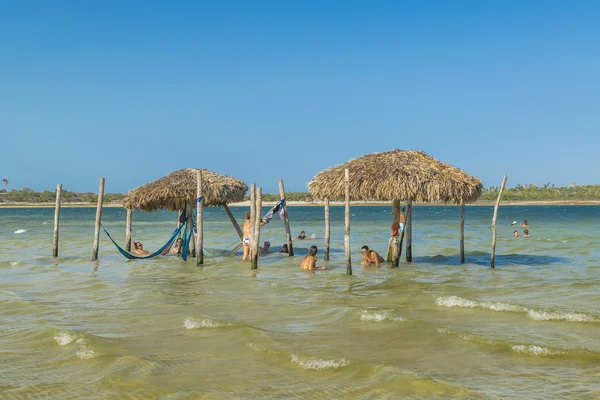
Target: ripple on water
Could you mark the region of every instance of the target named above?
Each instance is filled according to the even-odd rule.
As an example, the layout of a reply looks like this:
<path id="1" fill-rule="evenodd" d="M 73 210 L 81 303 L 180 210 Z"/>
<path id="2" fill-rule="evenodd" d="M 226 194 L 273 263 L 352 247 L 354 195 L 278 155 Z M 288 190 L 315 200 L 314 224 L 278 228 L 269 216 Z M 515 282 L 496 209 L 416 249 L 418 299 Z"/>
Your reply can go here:
<path id="1" fill-rule="evenodd" d="M 391 311 L 385 310 L 378 311 L 372 310 L 361 310 L 360 317 L 361 321 L 380 322 L 387 320 L 392 321 L 405 321 L 404 317 L 393 315 Z"/>
<path id="2" fill-rule="evenodd" d="M 229 327 L 233 324 L 209 319 L 208 318 L 196 319 L 192 317 L 187 317 L 184 321 L 183 326 L 187 329 L 213 328 Z"/>
<path id="3" fill-rule="evenodd" d="M 77 357 L 83 360 L 92 359 L 98 355 L 90 344 L 88 339 L 83 336 L 82 334 L 70 332 L 65 330 L 61 330 L 55 334 L 54 339 L 59 346 L 65 346 L 73 344 L 77 348 L 76 353 Z"/>
<path id="4" fill-rule="evenodd" d="M 344 358 L 330 360 L 326 360 L 317 358 L 309 357 L 303 357 L 293 354 L 292 353 L 291 358 L 292 362 L 299 365 L 301 367 L 306 370 L 313 370 L 320 371 L 330 369 L 336 369 L 344 367 L 350 364 L 350 361 Z"/>

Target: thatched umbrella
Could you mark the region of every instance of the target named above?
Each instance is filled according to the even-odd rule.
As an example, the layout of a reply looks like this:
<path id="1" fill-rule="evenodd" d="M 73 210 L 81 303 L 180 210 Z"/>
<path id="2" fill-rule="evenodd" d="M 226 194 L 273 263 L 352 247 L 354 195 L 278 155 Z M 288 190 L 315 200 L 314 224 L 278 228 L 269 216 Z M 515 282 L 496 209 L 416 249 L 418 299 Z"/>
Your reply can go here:
<path id="1" fill-rule="evenodd" d="M 197 186 L 196 169 L 188 168 L 175 171 L 163 177 L 139 187 L 129 192 L 122 202 L 125 209 L 137 209 L 149 212 L 161 209 L 166 209 L 172 211 L 181 211 L 186 210 L 186 205 L 195 204 L 197 193 Z M 229 203 L 241 202 L 248 189 L 245 183 L 238 179 L 202 169 L 203 195 L 203 206 L 225 206 Z"/>
<path id="2" fill-rule="evenodd" d="M 228 207 L 227 204 L 242 201 L 248 189 L 245 183 L 238 179 L 203 169 L 188 168 L 175 171 L 163 177 L 132 190 L 124 197 L 122 204 L 128 211 L 128 223 L 127 232 L 130 239 L 131 225 L 131 210 L 141 210 L 149 212 L 161 209 L 188 213 L 188 226 L 192 227 L 192 211 L 198 195 L 198 171 L 202 171 L 202 205 L 210 207 L 224 207 L 234 227 L 241 239 L 243 233 Z"/>
<path id="3" fill-rule="evenodd" d="M 349 183 L 350 200 L 367 201 L 394 201 L 394 215 L 399 214 L 399 201 L 407 201 L 407 261 L 412 260 L 410 218 L 412 202 L 437 202 L 461 204 L 461 258 L 464 263 L 464 237 L 462 231 L 464 224 L 464 204 L 476 201 L 481 195 L 483 186 L 480 180 L 455 167 L 437 160 L 422 151 L 395 150 L 368 154 L 345 163 L 325 170 L 316 175 L 308 184 L 311 195 L 317 199 L 343 199 L 346 190 L 345 169 L 350 170 Z"/>

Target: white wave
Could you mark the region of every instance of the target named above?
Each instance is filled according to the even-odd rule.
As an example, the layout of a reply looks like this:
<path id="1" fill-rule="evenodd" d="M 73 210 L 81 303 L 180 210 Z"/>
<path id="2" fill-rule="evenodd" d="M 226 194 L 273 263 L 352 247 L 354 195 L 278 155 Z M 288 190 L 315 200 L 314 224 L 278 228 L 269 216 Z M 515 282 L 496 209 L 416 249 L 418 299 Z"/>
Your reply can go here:
<path id="1" fill-rule="evenodd" d="M 578 322 L 598 322 L 598 319 L 592 316 L 575 312 L 555 312 L 540 310 L 536 310 L 516 305 L 505 303 L 496 303 L 463 299 L 457 296 L 452 296 L 448 297 L 439 297 L 435 300 L 437 305 L 450 308 L 454 307 L 488 309 L 494 311 L 522 312 L 527 313 L 528 317 L 537 321 L 549 321 L 553 320 L 557 321 Z"/>
<path id="2" fill-rule="evenodd" d="M 215 321 L 207 318 L 200 319 L 196 319 L 191 317 L 187 317 L 184 321 L 183 325 L 187 329 L 210 328 L 214 328 L 227 327 L 232 325 L 229 323 L 224 323 L 219 321 Z"/>
<path id="3" fill-rule="evenodd" d="M 67 331 L 59 331 L 54 337 L 54 339 L 59 345 L 64 346 L 71 343 L 77 339 L 78 339 L 78 336 L 74 334 Z"/>
<path id="4" fill-rule="evenodd" d="M 10 264 L 12 266 L 17 266 L 19 263 L 19 261 L 11 261 Z"/>
<path id="5" fill-rule="evenodd" d="M 571 322 L 594 322 L 596 319 L 588 315 L 572 312 L 565 313 L 555 312 L 538 311 L 530 309 L 526 310 L 528 315 L 531 319 L 539 321 L 560 320 Z"/>
<path id="6" fill-rule="evenodd" d="M 493 310 L 494 311 L 515 311 L 515 312 L 524 310 L 522 307 L 506 303 L 497 303 L 477 301 L 469 300 L 461 298 L 457 296 L 451 296 L 449 297 L 440 297 L 436 299 L 436 304 L 440 306 L 447 307 L 477 308 Z"/>
<path id="7" fill-rule="evenodd" d="M 94 350 L 89 348 L 85 346 L 81 347 L 76 353 L 76 354 L 80 359 L 85 360 L 93 358 L 97 356 L 97 354 Z"/>
<path id="8" fill-rule="evenodd" d="M 385 320 L 398 321 L 404 321 L 404 318 L 398 316 L 394 316 L 388 311 L 380 311 L 378 312 L 374 311 L 362 310 L 360 318 L 362 321 L 369 321 L 380 322 Z"/>
<path id="9" fill-rule="evenodd" d="M 27 232 L 27 230 L 25 229 L 19 229 L 14 232 L 15 234 L 19 234 Z"/>
<path id="10" fill-rule="evenodd" d="M 253 350 L 258 351 L 265 351 L 267 350 L 266 347 L 258 344 L 252 343 L 248 343 L 248 345 L 247 346 Z"/>
<path id="11" fill-rule="evenodd" d="M 43 224 L 47 224 L 49 222 L 44 221 Z"/>
<path id="12" fill-rule="evenodd" d="M 292 354 L 291 358 L 293 362 L 299 365 L 304 369 L 309 370 L 315 370 L 319 371 L 327 369 L 335 369 L 339 368 L 344 367 L 350 364 L 350 361 L 344 358 L 336 360 L 324 360 L 316 358 L 302 357 Z"/>
<path id="13" fill-rule="evenodd" d="M 556 352 L 540 346 L 534 345 L 514 345 L 510 347 L 515 351 L 519 353 L 523 353 L 533 355 L 549 355 L 560 354 L 560 352 Z"/>

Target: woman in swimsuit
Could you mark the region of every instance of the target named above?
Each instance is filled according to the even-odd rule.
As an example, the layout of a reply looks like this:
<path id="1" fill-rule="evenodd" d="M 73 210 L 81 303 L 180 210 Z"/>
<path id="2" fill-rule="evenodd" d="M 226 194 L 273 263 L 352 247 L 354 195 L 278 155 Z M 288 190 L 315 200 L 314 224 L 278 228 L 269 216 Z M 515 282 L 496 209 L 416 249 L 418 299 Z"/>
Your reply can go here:
<path id="1" fill-rule="evenodd" d="M 324 266 L 319 268 L 316 265 L 318 248 L 314 245 L 310 247 L 309 252 L 303 259 L 301 263 L 300 268 L 304 270 L 313 270 L 317 269 L 324 270 L 325 268 Z"/>
<path id="2" fill-rule="evenodd" d="M 176 242 L 171 251 L 171 253 L 177 254 L 181 254 L 182 250 L 182 242 L 183 242 L 182 238 L 177 238 Z"/>
<path id="3" fill-rule="evenodd" d="M 368 246 L 363 246 L 361 249 L 362 256 L 363 254 L 364 267 L 372 266 L 379 267 L 380 263 L 382 263 L 385 261 L 377 252 L 373 250 L 369 250 Z"/>

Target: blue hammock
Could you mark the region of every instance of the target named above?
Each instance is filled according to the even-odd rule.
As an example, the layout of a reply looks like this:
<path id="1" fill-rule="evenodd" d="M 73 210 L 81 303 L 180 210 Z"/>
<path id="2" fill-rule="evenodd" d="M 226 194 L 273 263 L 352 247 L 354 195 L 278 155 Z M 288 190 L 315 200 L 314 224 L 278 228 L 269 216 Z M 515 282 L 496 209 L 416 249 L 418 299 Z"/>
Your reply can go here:
<path id="1" fill-rule="evenodd" d="M 146 259 L 155 257 L 162 254 L 164 251 L 172 245 L 172 243 L 179 234 L 184 224 L 181 224 L 173 233 L 169 240 L 159 249 L 155 252 L 151 254 L 142 256 L 129 253 L 117 244 L 106 230 L 104 228 L 104 231 L 122 255 L 128 259 Z M 189 244 L 189 238 L 188 241 Z"/>

